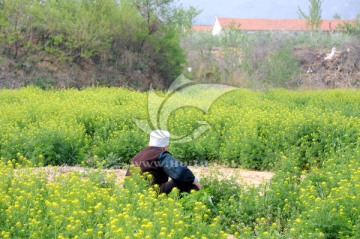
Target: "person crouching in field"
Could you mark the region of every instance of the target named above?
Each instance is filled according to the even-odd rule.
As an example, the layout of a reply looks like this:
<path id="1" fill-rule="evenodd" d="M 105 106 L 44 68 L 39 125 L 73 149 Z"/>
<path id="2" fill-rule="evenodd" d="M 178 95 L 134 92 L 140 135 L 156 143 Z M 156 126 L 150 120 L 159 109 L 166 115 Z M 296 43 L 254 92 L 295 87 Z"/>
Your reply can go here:
<path id="1" fill-rule="evenodd" d="M 183 165 L 180 161 L 176 160 L 168 150 L 170 134 L 168 131 L 162 130 L 155 130 L 150 133 L 150 140 L 149 145 L 138 153 L 131 159 L 130 164 L 137 167 L 140 167 L 142 173 L 149 172 L 153 177 L 153 184 L 159 184 L 160 192 L 169 194 L 173 188 L 176 187 L 182 192 L 189 192 L 192 190 L 200 191 L 201 186 L 199 181 L 188 167 Z M 131 176 L 130 167 L 127 171 L 126 176 Z M 171 179 L 169 182 L 169 176 Z"/>

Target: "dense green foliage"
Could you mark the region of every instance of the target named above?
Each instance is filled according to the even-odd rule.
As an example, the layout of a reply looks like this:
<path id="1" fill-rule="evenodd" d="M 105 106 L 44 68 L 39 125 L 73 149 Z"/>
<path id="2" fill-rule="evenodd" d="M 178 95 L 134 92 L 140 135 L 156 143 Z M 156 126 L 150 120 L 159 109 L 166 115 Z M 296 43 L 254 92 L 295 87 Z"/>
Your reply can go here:
<path id="1" fill-rule="evenodd" d="M 170 149 L 178 159 L 190 162 L 194 160 L 203 161 L 207 160 L 234 164 L 255 169 L 270 169 L 277 165 L 278 157 L 291 155 L 298 158 L 301 168 L 305 169 L 315 166 L 319 166 L 327 159 L 344 151 L 352 152 L 359 148 L 360 106 L 360 96 L 358 91 L 343 90 L 300 92 L 281 90 L 272 90 L 260 93 L 240 89 L 228 93 L 213 103 L 207 113 L 193 107 L 182 107 L 170 113 L 168 118 L 161 119 L 174 135 L 188 135 L 199 127 L 199 122 L 208 122 L 209 130 L 199 137 L 188 143 L 173 143 Z M 140 130 L 135 123 L 134 119 L 148 119 L 147 93 L 121 89 L 92 88 L 82 91 L 73 90 L 45 91 L 35 88 L 25 88 L 17 91 L 2 90 L 0 94 L 0 156 L 4 160 L 19 160 L 18 152 L 36 164 L 51 165 L 94 163 L 103 160 L 105 165 L 128 163 L 132 156 L 147 144 L 148 134 Z M 222 89 L 210 89 L 202 92 L 179 92 L 178 97 L 166 103 L 182 106 L 187 105 L 209 105 L 208 99 Z"/>
<path id="2" fill-rule="evenodd" d="M 19 69 L 30 71 L 37 67 L 39 62 L 65 63 L 71 63 L 84 67 L 92 66 L 89 70 L 112 70 L 126 78 L 136 72 L 143 78 L 164 79 L 165 83 L 173 80 L 181 73 L 185 58 L 184 54 L 179 44 L 180 19 L 188 12 L 180 7 L 181 11 L 173 5 L 174 0 L 153 1 L 141 0 L 137 1 L 123 0 L 80 0 L 49 1 L 29 0 L 3 0 L 0 10 L 0 53 L 7 58 L 16 61 Z M 107 76 L 97 76 L 98 84 L 111 84 L 111 80 L 101 78 Z M 85 86 L 92 83 L 88 78 L 87 82 L 82 82 Z M 175 13 L 177 22 L 172 20 Z"/>

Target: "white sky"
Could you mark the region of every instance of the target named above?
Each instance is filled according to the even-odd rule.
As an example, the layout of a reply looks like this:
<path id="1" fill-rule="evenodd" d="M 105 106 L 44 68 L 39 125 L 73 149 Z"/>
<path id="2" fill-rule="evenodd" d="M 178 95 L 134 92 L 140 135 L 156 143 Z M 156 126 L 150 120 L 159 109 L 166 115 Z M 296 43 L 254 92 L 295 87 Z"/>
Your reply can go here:
<path id="1" fill-rule="evenodd" d="M 191 5 L 199 9 L 203 10 L 196 20 L 195 24 L 203 24 L 212 25 L 215 19 L 215 16 L 228 17 L 251 18 L 277 18 L 281 19 L 292 18 L 299 18 L 298 10 L 298 6 L 307 13 L 309 5 L 309 0 L 178 0 L 185 8 Z M 342 19 L 354 19 L 360 12 L 360 0 L 324 0 L 322 7 L 322 19 L 333 19 L 333 17 L 336 13 L 340 15 Z"/>

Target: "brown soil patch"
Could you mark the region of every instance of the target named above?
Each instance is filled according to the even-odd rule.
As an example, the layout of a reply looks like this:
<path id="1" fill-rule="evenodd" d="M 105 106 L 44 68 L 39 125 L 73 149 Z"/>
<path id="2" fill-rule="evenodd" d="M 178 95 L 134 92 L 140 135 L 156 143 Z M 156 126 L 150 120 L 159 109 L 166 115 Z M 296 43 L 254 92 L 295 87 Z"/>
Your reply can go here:
<path id="1" fill-rule="evenodd" d="M 348 45 L 350 46 L 345 46 L 340 49 L 332 48 L 334 49 L 322 49 L 300 48 L 294 49 L 293 54 L 294 57 L 299 60 L 300 66 L 303 70 L 303 74 L 300 75 L 299 83 L 304 87 L 317 88 L 356 88 L 360 87 L 360 47 L 355 45 Z"/>
<path id="2" fill-rule="evenodd" d="M 218 166 L 214 166 L 212 167 L 189 167 L 197 177 L 201 178 L 208 177 L 213 177 L 219 179 L 234 180 L 240 184 L 247 184 L 256 186 L 262 183 L 269 182 L 272 177 L 275 173 L 263 171 L 258 171 L 248 170 L 236 168 L 230 168 Z"/>

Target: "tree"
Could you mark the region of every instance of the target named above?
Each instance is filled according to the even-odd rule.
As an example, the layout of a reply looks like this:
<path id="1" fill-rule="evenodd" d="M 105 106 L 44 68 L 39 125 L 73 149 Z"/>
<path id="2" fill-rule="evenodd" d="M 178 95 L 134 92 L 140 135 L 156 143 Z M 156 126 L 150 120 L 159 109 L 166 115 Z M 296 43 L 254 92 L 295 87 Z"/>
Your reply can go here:
<path id="1" fill-rule="evenodd" d="M 143 46 L 147 38 L 154 33 L 160 29 L 160 25 L 166 25 L 172 18 L 175 10 L 173 4 L 174 0 L 132 0 L 134 5 L 137 9 L 139 13 L 145 21 L 147 26 L 148 32 L 147 36 L 143 40 Z"/>
<path id="2" fill-rule="evenodd" d="M 339 29 L 347 33 L 347 34 L 354 35 L 360 35 L 360 13 L 359 13 L 356 18 L 354 22 L 344 22 L 343 24 L 339 24 L 338 29 Z"/>
<path id="3" fill-rule="evenodd" d="M 181 7 L 175 10 L 174 19 L 175 26 L 179 27 L 181 29 L 186 31 L 190 30 L 194 20 L 194 19 L 203 11 L 195 8 L 196 7 L 191 6 L 187 9 Z"/>
<path id="4" fill-rule="evenodd" d="M 310 4 L 309 8 L 309 12 L 308 16 L 303 10 L 302 11 L 298 5 L 298 9 L 300 17 L 304 18 L 307 20 L 307 24 L 310 28 L 312 31 L 320 29 L 321 21 L 322 6 L 323 0 L 309 0 Z"/>
<path id="5" fill-rule="evenodd" d="M 333 17 L 333 19 L 336 19 L 340 20 L 341 19 L 341 15 L 340 15 L 337 13 L 335 13 Z"/>
<path id="6" fill-rule="evenodd" d="M 178 7 L 174 4 L 175 0 L 132 0 L 137 9 L 139 14 L 143 17 L 146 26 L 147 32 L 143 37 L 138 52 L 142 52 L 149 61 L 150 72 L 156 72 L 152 69 L 156 67 L 161 76 L 165 81 L 165 85 L 169 85 L 182 71 L 185 60 L 185 56 L 184 51 L 180 48 L 179 28 L 175 27 L 178 18 L 176 16 Z M 151 64 L 150 62 L 154 62 L 156 64 Z"/>
<path id="7" fill-rule="evenodd" d="M 22 0 L 4 0 L 0 2 L 0 26 L 1 32 L 0 37 L 0 41 L 4 46 L 5 54 L 16 59 L 21 55 L 20 50 L 22 48 L 27 51 L 31 46 L 31 42 L 24 36 L 31 35 L 30 30 L 33 23 L 33 17 L 30 11 L 33 1 L 31 0 L 26 1 Z"/>

